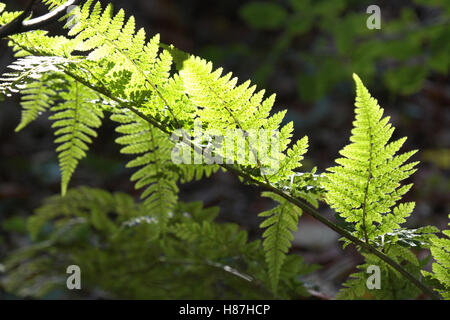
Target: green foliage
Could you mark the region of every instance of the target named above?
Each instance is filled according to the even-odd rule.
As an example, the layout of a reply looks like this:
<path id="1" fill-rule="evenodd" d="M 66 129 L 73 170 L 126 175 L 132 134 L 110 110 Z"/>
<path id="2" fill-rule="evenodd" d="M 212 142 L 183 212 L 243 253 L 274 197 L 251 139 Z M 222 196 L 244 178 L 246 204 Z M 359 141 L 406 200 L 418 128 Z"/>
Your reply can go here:
<path id="1" fill-rule="evenodd" d="M 21 12 L 14 12 L 4 11 L 6 7 L 7 6 L 3 3 L 0 3 L 0 24 L 3 25 L 4 25 L 10 22 L 15 19 L 15 18 L 21 14 Z"/>
<path id="2" fill-rule="evenodd" d="M 283 8 L 276 4 L 268 2 L 252 2 L 243 6 L 240 10 L 240 14 L 243 19 L 251 26 L 258 29 L 274 29 L 278 28 L 282 26 L 286 18 L 287 14 Z"/>
<path id="3" fill-rule="evenodd" d="M 349 279 L 342 285 L 345 287 L 341 289 L 336 298 L 339 299 L 365 299 L 388 300 L 395 300 L 414 299 L 418 297 L 420 291 L 396 271 L 378 258 L 369 254 L 364 254 L 365 259 L 365 263 L 357 267 L 360 271 L 351 275 Z M 420 269 L 423 267 L 424 261 L 419 261 L 415 255 L 409 249 L 395 245 L 391 245 L 385 252 L 397 262 L 402 264 L 405 269 L 417 277 L 420 276 Z M 368 289 L 367 282 L 370 275 L 367 271 L 370 266 L 376 266 L 380 268 L 380 288 Z"/>
<path id="4" fill-rule="evenodd" d="M 81 63 L 72 64 L 67 69 L 79 79 L 90 79 L 103 92 L 105 88 L 114 96 L 138 106 L 144 114 L 176 127 L 192 128 L 192 119 L 196 117 L 206 125 L 205 130 L 218 130 L 223 133 L 229 129 L 235 128 L 246 131 L 263 129 L 277 131 L 283 119 L 285 111 L 269 116 L 275 96 L 263 100 L 264 90 L 254 93 L 256 88 L 248 81 L 236 87 L 237 78 L 231 79 L 231 73 L 220 78 L 221 69 L 213 71 L 211 63 L 195 57 L 186 58 L 181 64 L 179 74 L 169 75 L 173 58 L 166 49 L 159 54 L 159 35 L 145 45 L 145 33 L 142 29 L 134 34 L 134 20 L 131 16 L 124 25 L 124 14 L 122 10 L 113 16 L 111 5 L 102 11 L 99 2 L 92 6 L 92 1 L 88 1 L 82 8 L 80 22 L 68 32 L 73 38 L 54 42 L 44 34 L 30 34 L 13 36 L 24 43 L 15 48 L 23 55 L 38 50 L 42 50 L 41 54 L 59 54 L 62 50 L 66 56 L 71 51 L 89 51 L 87 58 Z M 289 159 L 284 155 L 292 135 L 292 122 L 280 128 L 279 150 L 271 150 L 274 154 L 272 158 L 279 159 L 283 169 L 279 174 L 270 176 L 270 180 L 274 182 L 285 180 L 300 165 L 298 161 L 305 150 L 305 138 L 296 144 L 293 150 L 288 152 Z M 262 158 L 262 146 L 247 146 L 258 157 L 252 167 L 260 169 L 270 167 L 272 159 Z M 141 153 L 143 144 L 123 148 L 126 152 Z M 36 47 L 36 43 L 53 42 L 44 48 Z M 183 167 L 185 175 L 193 177 L 193 173 Z M 18 82 L 30 80 L 22 74 Z M 9 89 L 16 83 L 7 83 L 4 89 Z M 98 61 L 103 70 L 90 61 Z M 80 59 L 78 55 L 71 59 Z M 34 71 L 38 75 L 41 69 Z M 133 139 L 132 134 L 127 140 Z M 64 42 L 63 48 L 59 42 Z M 167 112 L 161 113 L 161 108 Z M 196 175 L 201 177 L 201 171 Z M 141 181 L 140 186 L 146 185 Z M 222 112 L 225 108 L 226 114 Z"/>
<path id="5" fill-rule="evenodd" d="M 6 275 L 1 282 L 4 289 L 25 297 L 44 297 L 53 291 L 65 286 L 65 267 L 74 264 L 80 266 L 83 273 L 83 292 L 103 291 L 108 298 L 141 299 L 234 299 L 238 298 L 271 299 L 276 297 L 288 299 L 309 295 L 297 277 L 302 274 L 310 272 L 316 267 L 304 265 L 300 256 L 290 255 L 281 273 L 278 296 L 274 296 L 267 287 L 269 280 L 264 270 L 264 253 L 259 241 L 248 242 L 247 233 L 234 224 L 218 224 L 212 221 L 218 213 L 218 208 L 203 208 L 200 202 L 184 203 L 179 201 L 163 229 L 159 216 L 151 214 L 144 203 L 137 203 L 128 195 L 121 193 L 111 193 L 98 189 L 84 187 L 70 190 L 65 197 L 55 196 L 48 199 L 28 220 L 28 229 L 35 242 L 15 252 L 4 262 Z"/>
<path id="6" fill-rule="evenodd" d="M 22 114 L 22 118 L 20 124 L 16 128 L 17 132 L 21 130 L 26 127 L 29 123 L 33 121 L 41 114 L 49 109 L 52 103 L 53 99 L 57 94 L 52 87 L 53 83 L 47 80 L 42 81 L 38 81 L 27 84 L 25 88 L 21 91 L 23 95 L 21 105 L 23 109 Z"/>
<path id="7" fill-rule="evenodd" d="M 251 156 L 242 158 L 250 168 L 267 169 L 269 174 L 274 160 L 279 163 L 279 168 L 276 168 L 276 174 L 264 177 L 270 181 L 275 182 L 286 180 L 299 166 L 307 147 L 307 136 L 300 140 L 290 149 L 288 149 L 292 134 L 293 126 L 291 122 L 279 128 L 286 111 L 282 111 L 270 116 L 270 112 L 275 100 L 275 94 L 263 100 L 264 90 L 255 93 L 256 86 L 250 86 L 250 80 L 236 87 L 237 78 L 232 78 L 231 72 L 221 77 L 222 71 L 221 67 L 214 71 L 211 63 L 197 57 L 191 57 L 184 61 L 180 74 L 186 90 L 192 103 L 198 106 L 196 114 L 202 122 L 206 129 L 226 135 L 230 128 L 235 128 L 243 132 L 249 132 L 253 131 L 258 133 L 258 140 L 264 137 L 259 133 L 261 129 L 267 132 L 279 132 L 277 143 L 278 150 L 261 143 L 256 144 L 246 139 L 245 144 L 245 150 L 250 151 Z M 233 158 L 228 160 L 236 161 L 241 155 L 236 151 Z M 227 146 L 225 140 L 224 147 L 229 148 L 232 146 Z M 225 151 L 222 156 L 225 158 Z"/>
<path id="8" fill-rule="evenodd" d="M 339 152 L 343 157 L 336 160 L 337 166 L 329 168 L 322 185 L 326 189 L 325 200 L 345 222 L 345 228 L 364 241 L 378 247 L 389 257 L 399 264 L 412 275 L 419 279 L 421 268 L 426 264 L 419 261 L 409 248 L 429 248 L 436 240 L 434 234 L 439 230 L 434 227 L 425 227 L 411 230 L 400 227 L 415 208 L 412 202 L 396 204 L 411 187 L 411 185 L 401 186 L 400 182 L 414 173 L 417 162 L 404 164 L 416 151 L 407 152 L 399 155 L 396 154 L 407 138 L 390 142 L 394 129 L 389 123 L 389 117 L 383 117 L 383 110 L 367 90 L 358 76 L 354 74 L 356 85 L 356 117 L 349 144 Z M 366 263 L 358 267 L 361 271 L 354 274 L 345 283 L 337 298 L 342 299 L 415 299 L 421 292 L 390 266 L 376 256 L 362 251 Z M 380 267 L 381 289 L 368 289 L 367 283 L 368 275 L 365 271 L 372 265 Z M 345 246 L 349 243 L 345 238 Z"/>
<path id="9" fill-rule="evenodd" d="M 67 1 L 63 0 L 43 0 L 41 1 L 49 7 L 49 9 L 52 9 L 65 3 Z"/>
<path id="10" fill-rule="evenodd" d="M 68 184 L 72 175 L 76 168 L 80 159 L 84 158 L 88 149 L 88 143 L 92 143 L 92 138 L 97 136 L 95 129 L 101 126 L 103 114 L 102 110 L 93 102 L 99 97 L 95 92 L 72 79 L 66 79 L 67 83 L 63 85 L 69 92 L 61 92 L 59 96 L 64 102 L 57 104 L 51 108 L 52 115 L 49 118 L 54 121 L 52 127 L 56 129 L 55 134 L 57 138 L 54 142 L 60 144 L 57 149 L 62 178 L 62 195 L 66 193 Z"/>
<path id="11" fill-rule="evenodd" d="M 48 118 L 55 121 L 52 126 L 55 130 L 55 143 L 60 144 L 57 149 L 62 178 L 61 183 L 62 195 L 66 192 L 69 181 L 78 164 L 79 160 L 85 157 L 88 149 L 88 144 L 92 142 L 92 138 L 97 136 L 95 130 L 101 125 L 102 111 L 95 102 L 99 100 L 99 96 L 96 92 L 59 72 L 57 65 L 67 63 L 66 59 L 59 58 L 37 57 L 28 56 L 17 61 L 9 67 L 15 72 L 3 74 L 3 82 L 0 87 L 6 95 L 19 89 L 23 95 L 21 104 L 23 108 L 22 119 L 15 131 L 19 131 L 38 117 L 38 115 L 48 110 L 53 114 Z"/>
<path id="12" fill-rule="evenodd" d="M 450 230 L 443 230 L 442 232 L 445 237 L 440 238 L 436 237 L 432 239 L 431 253 L 436 261 L 432 266 L 432 273 L 426 271 L 422 271 L 423 274 L 439 281 L 439 286 L 437 290 L 445 299 L 450 299 Z"/>
<path id="13" fill-rule="evenodd" d="M 377 237 L 393 231 L 400 228 L 400 226 L 411 213 L 414 208 L 414 202 L 395 204 L 411 188 L 411 184 L 400 187 L 400 182 L 414 173 L 417 162 L 404 164 L 416 151 L 395 155 L 406 139 L 404 138 L 388 143 L 395 129 L 388 123 L 389 117 L 382 118 L 383 110 L 370 95 L 358 76 L 354 75 L 357 91 L 354 127 L 350 141 L 352 142 L 339 152 L 343 157 L 336 160 L 338 166 L 330 168 L 324 186 L 327 191 L 326 201 L 333 208 L 349 223 L 354 225 L 355 235 L 367 242 L 372 241 Z"/>
<path id="14" fill-rule="evenodd" d="M 379 79 L 386 89 L 395 94 L 413 94 L 422 88 L 428 75 L 436 73 L 447 75 L 450 68 L 450 57 L 449 53 L 450 35 L 448 24 L 450 17 L 450 8 L 447 0 L 431 1 L 415 0 L 407 6 L 390 7 L 387 9 L 381 4 L 381 30 L 371 30 L 366 27 L 366 22 L 370 15 L 366 13 L 366 8 L 374 3 L 367 1 L 341 0 L 337 1 L 315 0 L 292 0 L 281 2 L 255 1 L 241 6 L 240 15 L 247 24 L 258 31 L 253 37 L 258 37 L 258 47 L 245 46 L 245 50 L 241 50 L 240 58 L 251 63 L 256 60 L 261 63 L 255 64 L 256 83 L 263 85 L 285 64 L 294 62 L 296 66 L 300 66 L 302 72 L 292 75 L 294 81 L 298 86 L 298 95 L 305 102 L 315 102 L 348 80 L 350 75 L 355 72 L 370 83 Z M 426 12 L 434 12 L 431 16 Z M 271 30 L 270 34 L 264 30 Z"/>
<path id="15" fill-rule="evenodd" d="M 121 124 L 116 130 L 123 135 L 115 140 L 117 143 L 124 146 L 121 150 L 121 153 L 137 155 L 136 158 L 127 163 L 127 167 L 137 167 L 141 168 L 132 175 L 131 180 L 136 181 L 136 188 L 147 187 L 140 197 L 146 198 L 145 203 L 149 211 L 154 213 L 162 220 L 166 219 L 173 211 L 178 198 L 178 188 L 176 183 L 180 175 L 173 169 L 174 165 L 171 160 L 171 153 L 173 144 L 168 137 L 156 129 L 152 127 L 146 122 L 132 113 L 123 111 L 121 114 L 113 114 L 112 119 Z"/>
<path id="16" fill-rule="evenodd" d="M 285 260 L 293 238 L 292 232 L 296 231 L 298 227 L 298 219 L 302 214 L 301 210 L 290 203 L 278 195 L 270 192 L 266 192 L 261 195 L 272 198 L 280 204 L 271 210 L 260 213 L 259 216 L 267 218 L 260 225 L 261 228 L 267 228 L 263 235 L 264 240 L 263 244 L 268 268 L 268 273 L 271 281 L 271 285 L 274 292 L 277 292 L 278 283 L 281 270 Z"/>
<path id="17" fill-rule="evenodd" d="M 20 56 L 26 56 L 11 66 L 18 72 L 6 75 L 1 89 L 6 93 L 13 92 L 26 85 L 25 99 L 33 102 L 24 104 L 24 114 L 20 129 L 36 118 L 37 114 L 48 109 L 54 113 L 51 117 L 58 128 L 56 142 L 64 143 L 59 147 L 62 172 L 62 191 L 64 195 L 68 182 L 78 162 L 85 154 L 91 136 L 95 136 L 93 129 L 100 125 L 102 112 L 112 112 L 111 119 L 118 123 L 117 132 L 122 135 L 115 141 L 122 146 L 121 152 L 136 156 L 126 166 L 139 168 L 130 179 L 136 182 L 136 188 L 145 188 L 142 195 L 147 210 L 160 219 L 162 226 L 173 213 L 177 205 L 178 193 L 177 181 L 186 182 L 206 176 L 217 170 L 218 166 L 175 164 L 170 157 L 174 144 L 166 133 L 154 128 L 142 118 L 141 114 L 150 117 L 172 129 L 179 128 L 189 129 L 193 127 L 193 117 L 202 121 L 204 130 L 216 130 L 223 133 L 234 128 L 242 131 L 259 130 L 278 131 L 286 111 L 269 116 L 276 96 L 263 99 L 264 90 L 255 93 L 256 86 L 251 86 L 249 81 L 237 86 L 237 78 L 232 78 L 231 73 L 221 77 L 222 69 L 213 70 L 212 64 L 197 57 L 186 57 L 181 61 L 174 55 L 178 65 L 179 73 L 171 74 L 173 49 L 160 51 L 159 36 L 155 36 L 145 45 L 145 33 L 142 29 L 135 33 L 134 18 L 129 18 L 126 24 L 123 10 L 114 15 L 111 4 L 102 10 L 100 3 L 88 0 L 80 10 L 79 23 L 69 31 L 70 38 L 55 38 L 39 32 L 13 36 L 11 43 Z M 261 170 L 253 178 L 279 183 L 288 179 L 299 166 L 307 147 L 307 138 L 300 139 L 293 147 L 288 149 L 293 128 L 291 122 L 281 128 L 278 141 L 278 150 L 271 150 L 271 156 L 280 161 L 280 168 L 276 174 L 261 177 Z M 279 233 L 275 241 L 266 249 L 272 286 L 275 290 L 282 278 L 282 268 L 287 248 L 283 234 Z M 262 156 L 265 146 L 261 143 L 255 146 L 246 141 L 246 148 L 255 152 L 255 162 L 246 159 L 251 167 L 259 170 L 270 167 L 272 162 Z M 277 228 L 279 222 L 283 231 L 286 227 L 284 218 L 273 223 L 272 228 Z M 121 107 L 121 103 L 135 106 L 139 112 Z M 81 51 L 88 52 L 85 58 L 73 54 Z M 64 58 L 48 58 L 52 55 L 63 55 Z M 271 260 L 269 252 L 276 253 Z"/>
<path id="18" fill-rule="evenodd" d="M 62 177 L 62 195 L 51 198 L 29 219 L 29 230 L 35 242 L 11 255 L 5 263 L 7 271 L 3 283 L 6 290 L 24 296 L 41 296 L 64 283 L 64 268 L 72 263 L 82 267 L 88 287 L 104 290 L 115 298 L 296 298 L 308 294 L 298 277 L 315 269 L 304 265 L 300 257 L 288 254 L 301 212 L 306 212 L 323 222 L 328 222 L 302 200 L 317 208 L 323 198 L 338 214 L 342 227 L 331 222 L 326 223 L 343 235 L 348 231 L 379 252 L 378 257 L 358 248 L 367 260 L 361 269 L 373 263 L 383 269 L 383 291 L 367 293 L 363 274 L 359 273 L 347 283 L 339 298 L 413 298 L 419 295 L 417 288 L 379 257 L 390 257 L 418 279 L 423 264 L 410 252 L 411 247 L 431 248 L 438 262 L 434 265 L 435 278 L 447 285 L 446 255 L 448 242 L 434 239 L 435 228 L 404 229 L 400 226 L 413 211 L 414 202 L 396 204 L 412 185 L 400 186 L 400 182 L 413 174 L 416 163 L 404 164 L 415 152 L 395 155 L 406 139 L 389 142 L 394 130 L 378 105 L 357 76 L 356 118 L 349 145 L 341 151 L 342 158 L 325 174 L 298 171 L 308 147 L 307 136 L 292 143 L 293 122 L 282 125 L 286 111 L 272 112 L 276 95 L 264 98 L 265 92 L 248 81 L 238 84 L 238 79 L 210 62 L 161 43 L 157 34 L 149 42 L 143 28 L 136 31 L 134 17 L 126 18 L 123 9 L 115 13 L 111 5 L 103 9 L 99 1 L 88 0 L 78 11 L 70 13 L 66 18 L 77 15 L 77 24 L 70 29 L 67 36 L 51 36 L 41 30 L 9 36 L 9 43 L 18 58 L 0 80 L 0 90 L 3 94 L 22 93 L 22 119 L 16 130 L 22 129 L 41 113 L 48 110 L 54 126 Z M 246 233 L 233 224 L 214 223 L 215 209 L 203 209 L 200 203 L 185 203 L 178 201 L 178 184 L 207 177 L 220 168 L 234 172 L 247 183 L 260 185 L 271 191 L 262 194 L 278 202 L 276 207 L 260 214 L 265 218 L 260 227 L 265 228 L 262 246 L 258 241 L 248 242 Z M 142 190 L 143 202 L 136 203 L 130 196 L 87 188 L 66 191 L 70 179 L 79 161 L 85 156 L 97 128 L 104 122 L 104 113 L 116 123 L 121 153 L 132 156 L 126 167 L 137 168 L 130 179 Z M 191 164 L 174 161 L 172 151 L 185 142 L 189 151 L 207 152 L 214 134 L 225 135 L 230 129 L 244 134 L 257 131 L 257 140 L 244 139 L 245 160 L 236 164 L 243 150 L 231 156 L 225 164 Z M 288 38 L 313 28 L 313 20 L 306 20 L 299 27 L 296 23 L 310 3 L 306 1 L 291 1 L 295 14 L 295 20 L 285 19 L 276 4 L 251 4 L 241 13 L 245 17 L 261 15 L 251 23 L 262 28 L 277 28 L 286 23 L 289 29 Z M 344 52 L 353 46 L 340 34 L 360 23 L 363 16 L 350 15 L 342 27 L 335 28 L 338 50 Z M 331 11 L 340 12 L 345 9 L 345 1 L 328 2 L 320 1 L 312 16 L 334 21 Z M 342 74 L 331 72 L 336 62 L 325 60 L 320 74 L 336 75 L 336 82 Z M 18 15 L 2 12 L 0 22 L 5 24 Z M 269 150 L 266 137 L 276 136 L 277 144 Z M 45 0 L 50 9 L 62 3 L 58 0 Z M 204 138 L 196 142 L 195 131 L 199 129 Z M 271 18 L 261 20 L 270 11 Z M 183 143 L 175 138 L 188 138 Z M 373 54 L 369 46 L 365 52 Z"/>

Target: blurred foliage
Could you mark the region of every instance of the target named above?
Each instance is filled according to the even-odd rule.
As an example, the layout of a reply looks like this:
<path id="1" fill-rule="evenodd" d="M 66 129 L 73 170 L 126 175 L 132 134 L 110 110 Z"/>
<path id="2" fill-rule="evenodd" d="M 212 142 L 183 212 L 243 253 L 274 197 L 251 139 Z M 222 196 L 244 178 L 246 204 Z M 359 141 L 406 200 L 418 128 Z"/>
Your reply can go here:
<path id="1" fill-rule="evenodd" d="M 28 231 L 34 242 L 12 253 L 3 263 L 3 272 L 0 283 L 5 290 L 22 297 L 54 297 L 66 287 L 66 268 L 70 265 L 79 265 L 82 275 L 82 290 L 74 293 L 75 297 L 84 298 L 94 294 L 101 297 L 135 299 L 247 299 L 299 298 L 310 295 L 298 278 L 315 270 L 317 266 L 305 264 L 299 255 L 289 255 L 281 270 L 278 295 L 274 296 L 270 290 L 270 281 L 265 267 L 264 252 L 260 241 L 247 242 L 247 232 L 239 229 L 238 225 L 229 223 L 219 224 L 214 222 L 219 208 L 203 208 L 201 202 L 183 203 L 179 202 L 169 221 L 168 227 L 162 229 L 157 217 L 151 215 L 142 203 L 137 203 L 129 195 L 122 193 L 112 194 L 100 189 L 83 187 L 70 190 L 65 197 L 52 196 L 27 220 Z"/>
<path id="2" fill-rule="evenodd" d="M 257 1 L 244 4 L 240 10 L 240 17 L 251 27 L 261 31 L 256 42 L 264 43 L 265 63 L 261 64 L 256 71 L 255 81 L 262 85 L 275 73 L 281 56 L 288 54 L 301 69 L 296 75 L 299 95 L 304 102 L 314 101 L 322 97 L 339 84 L 348 80 L 354 71 L 369 83 L 381 80 L 392 93 L 408 95 L 416 92 L 422 88 L 425 79 L 432 72 L 448 75 L 450 65 L 450 3 L 445 0 L 426 1 L 422 0 L 415 0 L 408 6 L 399 7 L 386 3 L 381 8 L 381 30 L 366 28 L 366 21 L 370 15 L 365 12 L 371 1 L 341 0 L 330 1 L 290 0 L 288 1 Z M 278 39 L 274 42 L 271 37 L 266 37 L 268 31 L 278 33 Z M 255 49 L 246 51 L 245 55 L 250 59 L 256 54 Z"/>
<path id="3" fill-rule="evenodd" d="M 282 27 L 288 14 L 285 9 L 275 3 L 265 2 L 257 3 L 259 2 L 254 2 L 243 6 L 240 12 L 241 16 L 246 20 L 248 24 L 254 28 L 259 29 L 273 29 Z"/>

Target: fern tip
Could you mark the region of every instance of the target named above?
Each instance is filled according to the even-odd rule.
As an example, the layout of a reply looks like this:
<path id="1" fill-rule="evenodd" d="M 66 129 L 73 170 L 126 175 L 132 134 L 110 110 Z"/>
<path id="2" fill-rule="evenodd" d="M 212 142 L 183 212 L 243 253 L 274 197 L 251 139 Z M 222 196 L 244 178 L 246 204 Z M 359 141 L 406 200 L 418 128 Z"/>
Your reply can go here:
<path id="1" fill-rule="evenodd" d="M 357 83 L 362 82 L 359 76 L 355 73 L 353 73 L 352 76 L 355 82 Z"/>

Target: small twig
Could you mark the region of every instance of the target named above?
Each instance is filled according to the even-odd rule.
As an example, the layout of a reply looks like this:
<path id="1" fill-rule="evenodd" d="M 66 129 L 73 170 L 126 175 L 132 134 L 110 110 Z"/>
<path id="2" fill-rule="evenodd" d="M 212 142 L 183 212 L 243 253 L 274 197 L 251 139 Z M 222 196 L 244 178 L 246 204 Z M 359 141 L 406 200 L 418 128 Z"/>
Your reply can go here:
<path id="1" fill-rule="evenodd" d="M 48 13 L 44 15 L 25 21 L 26 18 L 29 17 L 32 12 L 32 8 L 37 0 L 31 0 L 23 12 L 15 19 L 9 23 L 5 25 L 0 28 L 0 38 L 4 38 L 12 35 L 39 29 L 52 23 L 56 21 L 62 17 L 66 14 L 69 7 L 73 5 L 77 5 L 81 0 L 69 0 L 65 3 Z"/>

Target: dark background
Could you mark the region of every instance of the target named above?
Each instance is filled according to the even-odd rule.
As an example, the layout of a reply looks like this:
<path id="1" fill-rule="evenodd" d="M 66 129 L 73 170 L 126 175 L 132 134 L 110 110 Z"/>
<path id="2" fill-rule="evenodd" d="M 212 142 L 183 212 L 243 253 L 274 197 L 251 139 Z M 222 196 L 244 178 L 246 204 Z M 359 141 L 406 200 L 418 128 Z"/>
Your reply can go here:
<path id="1" fill-rule="evenodd" d="M 148 37 L 160 32 L 162 41 L 213 61 L 215 66 L 232 72 L 242 81 L 252 79 L 269 94 L 277 93 L 276 109 L 288 109 L 286 120 L 294 122 L 296 139 L 308 134 L 311 146 L 305 160 L 305 170 L 316 166 L 320 172 L 332 165 L 340 150 L 348 141 L 353 118 L 354 88 L 351 78 L 352 71 L 358 73 L 396 127 L 394 138 L 409 137 L 402 150 L 420 149 L 413 158 L 421 163 L 411 180 L 415 184 L 404 200 L 416 201 L 416 207 L 408 223 L 409 228 L 431 224 L 443 229 L 448 222 L 450 185 L 448 178 L 450 165 L 450 87 L 449 76 L 450 44 L 449 5 L 444 1 L 379 1 L 382 19 L 381 30 L 368 30 L 365 25 L 367 6 L 373 3 L 362 1 L 306 1 L 269 1 L 278 8 L 267 7 L 270 16 L 250 2 L 261 3 L 265 1 L 135 0 L 114 0 L 115 7 L 135 16 L 138 26 L 146 29 Z M 12 250 L 27 242 L 25 220 L 42 202 L 44 198 L 60 192 L 60 178 L 50 122 L 44 115 L 19 133 L 13 132 L 20 119 L 19 96 L 0 103 L 0 261 Z M 273 205 L 270 201 L 260 197 L 258 189 L 241 185 L 235 176 L 219 173 L 209 179 L 181 186 L 180 198 L 185 201 L 202 200 L 208 206 L 220 206 L 220 220 L 239 223 L 253 238 L 259 235 L 257 214 Z M 323 269 L 311 276 L 325 294 L 334 295 L 339 285 L 360 261 L 351 249 L 341 250 L 337 234 L 304 215 L 295 237 L 293 250 L 303 255 L 308 262 L 321 264 Z M 92 147 L 89 156 L 81 162 L 71 182 L 70 187 L 86 185 L 114 191 L 123 191 L 140 196 L 129 179 L 131 171 L 123 166 L 128 157 L 121 155 L 113 140 L 117 136 L 111 122 L 106 121 Z M 0 41 L 0 71 L 4 72 L 14 58 L 4 39 Z M 6 1 L 8 10 L 23 8 L 28 1 Z M 60 24 L 48 28 L 53 33 L 59 32 Z M 36 6 L 36 13 L 45 13 L 45 8 Z M 330 213 L 327 208 L 322 208 L 323 213 Z"/>

